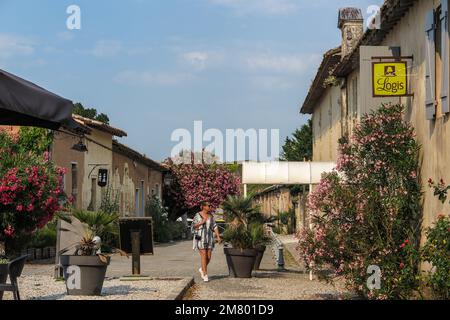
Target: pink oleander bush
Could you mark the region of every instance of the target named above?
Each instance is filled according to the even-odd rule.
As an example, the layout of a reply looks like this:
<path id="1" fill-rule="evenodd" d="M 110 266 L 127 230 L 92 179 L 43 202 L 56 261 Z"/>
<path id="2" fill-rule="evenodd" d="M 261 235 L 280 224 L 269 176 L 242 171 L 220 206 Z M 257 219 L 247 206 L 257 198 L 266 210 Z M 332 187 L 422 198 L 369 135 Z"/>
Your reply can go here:
<path id="1" fill-rule="evenodd" d="M 7 248 L 22 237 L 31 235 L 51 221 L 57 211 L 61 210 L 66 198 L 62 188 L 62 182 L 64 170 L 56 167 L 48 158 L 48 153 L 39 154 L 24 151 L 20 144 L 18 136 L 12 136 L 4 131 L 0 131 L 0 241 L 6 242 Z"/>
<path id="2" fill-rule="evenodd" d="M 167 192 L 167 198 L 169 203 L 177 213 L 172 215 L 178 215 L 188 212 L 192 212 L 199 210 L 200 204 L 204 201 L 210 202 L 212 208 L 218 208 L 225 200 L 229 196 L 240 195 L 240 177 L 233 173 L 225 166 L 217 164 L 171 164 L 170 170 L 174 179 L 171 186 Z"/>
<path id="3" fill-rule="evenodd" d="M 312 219 L 313 229 L 301 231 L 298 249 L 307 267 L 331 282 L 337 276 L 342 276 L 349 290 L 370 299 L 402 299 L 411 297 L 417 293 L 420 278 L 419 267 L 419 256 L 416 251 L 420 241 L 421 207 L 420 208 L 421 191 L 418 173 L 418 153 L 420 148 L 415 139 L 414 131 L 410 125 L 402 120 L 403 107 L 399 105 L 384 105 L 379 109 L 363 117 L 355 129 L 351 140 L 340 139 L 340 154 L 335 171 L 324 175 L 321 182 L 309 197 L 308 206 Z M 370 290 L 367 284 L 368 276 L 368 266 L 378 265 L 381 270 L 381 288 Z"/>

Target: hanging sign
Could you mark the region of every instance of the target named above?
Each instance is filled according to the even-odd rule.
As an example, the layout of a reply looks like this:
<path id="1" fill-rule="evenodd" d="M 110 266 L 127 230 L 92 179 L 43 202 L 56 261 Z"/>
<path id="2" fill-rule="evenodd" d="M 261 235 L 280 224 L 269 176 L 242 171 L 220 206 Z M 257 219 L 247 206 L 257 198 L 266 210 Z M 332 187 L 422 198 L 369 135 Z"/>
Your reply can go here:
<path id="1" fill-rule="evenodd" d="M 373 97 L 383 97 L 408 96 L 408 85 L 407 66 L 407 62 L 402 61 L 400 62 L 373 62 L 372 74 L 373 84 Z"/>
<path id="2" fill-rule="evenodd" d="M 99 169 L 98 174 L 98 186 L 103 187 L 107 186 L 108 178 L 108 170 L 106 169 Z"/>

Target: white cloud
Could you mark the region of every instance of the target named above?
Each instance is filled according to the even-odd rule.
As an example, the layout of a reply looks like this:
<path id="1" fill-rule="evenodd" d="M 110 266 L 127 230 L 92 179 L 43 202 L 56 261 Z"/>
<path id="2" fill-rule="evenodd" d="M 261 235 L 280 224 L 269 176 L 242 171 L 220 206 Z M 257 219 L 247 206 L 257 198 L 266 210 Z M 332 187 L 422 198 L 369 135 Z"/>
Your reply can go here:
<path id="1" fill-rule="evenodd" d="M 96 43 L 94 47 L 90 52 L 93 55 L 97 57 L 109 57 L 114 56 L 118 54 L 122 51 L 123 48 L 121 42 L 117 41 L 101 40 Z"/>
<path id="2" fill-rule="evenodd" d="M 296 83 L 288 78 L 284 77 L 270 76 L 256 76 L 258 77 L 254 77 L 250 78 L 250 82 L 254 87 L 261 88 L 265 90 L 288 90 L 294 88 L 296 85 Z"/>
<path id="3" fill-rule="evenodd" d="M 4 34 L 0 34 L 0 58 L 7 59 L 18 55 L 27 56 L 33 54 L 35 50 L 33 42 L 29 39 L 23 37 L 12 35 Z"/>
<path id="4" fill-rule="evenodd" d="M 217 5 L 229 8 L 235 11 L 239 15 L 257 14 L 272 15 L 279 15 L 288 14 L 294 12 L 298 9 L 298 4 L 293 0 L 208 0 L 212 4 Z"/>
<path id="5" fill-rule="evenodd" d="M 255 55 L 245 58 L 245 63 L 249 69 L 257 71 L 266 71 L 278 73 L 301 73 L 309 69 L 312 65 L 316 65 L 320 59 L 320 55 L 313 54 L 307 55 L 280 55 L 260 54 Z"/>
<path id="6" fill-rule="evenodd" d="M 191 51 L 193 52 L 189 52 L 182 55 L 183 60 L 185 61 L 196 68 L 201 70 L 205 68 L 209 58 L 209 54 L 207 52 L 195 51 Z"/>
<path id="7" fill-rule="evenodd" d="M 57 35 L 58 38 L 63 41 L 69 41 L 73 39 L 74 39 L 74 32 L 68 31 L 62 31 L 64 32 L 59 32 Z"/>
<path id="8" fill-rule="evenodd" d="M 186 82 L 192 80 L 193 78 L 192 74 L 182 73 L 157 73 L 146 71 L 139 71 L 127 70 L 122 72 L 121 72 L 114 77 L 114 82 L 121 84 L 135 86 L 155 86 L 153 85 L 171 86 Z"/>

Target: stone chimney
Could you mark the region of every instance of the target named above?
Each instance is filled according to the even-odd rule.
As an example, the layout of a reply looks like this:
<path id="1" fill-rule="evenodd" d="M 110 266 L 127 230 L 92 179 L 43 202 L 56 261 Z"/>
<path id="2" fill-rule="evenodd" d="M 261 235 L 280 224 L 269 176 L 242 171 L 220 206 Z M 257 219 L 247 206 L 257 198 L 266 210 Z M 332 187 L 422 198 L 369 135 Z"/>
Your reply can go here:
<path id="1" fill-rule="evenodd" d="M 364 20 L 363 18 L 361 9 L 355 8 L 340 8 L 339 11 L 338 23 L 338 27 L 341 31 L 342 35 L 342 40 L 341 55 L 342 59 L 346 57 L 355 47 L 363 35 L 363 24 Z"/>

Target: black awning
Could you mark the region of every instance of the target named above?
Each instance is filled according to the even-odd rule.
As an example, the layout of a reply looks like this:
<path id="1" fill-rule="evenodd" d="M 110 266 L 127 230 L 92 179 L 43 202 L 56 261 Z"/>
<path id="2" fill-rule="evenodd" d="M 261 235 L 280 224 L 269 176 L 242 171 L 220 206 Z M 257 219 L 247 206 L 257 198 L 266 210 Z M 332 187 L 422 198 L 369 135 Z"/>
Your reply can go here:
<path id="1" fill-rule="evenodd" d="M 0 69 L 0 125 L 27 126 L 41 127 L 50 129 L 57 130 L 61 127 L 71 130 L 83 132 L 84 130 L 72 117 L 73 105 L 72 101 L 63 98 L 36 85 L 28 81 L 11 74 Z"/>

